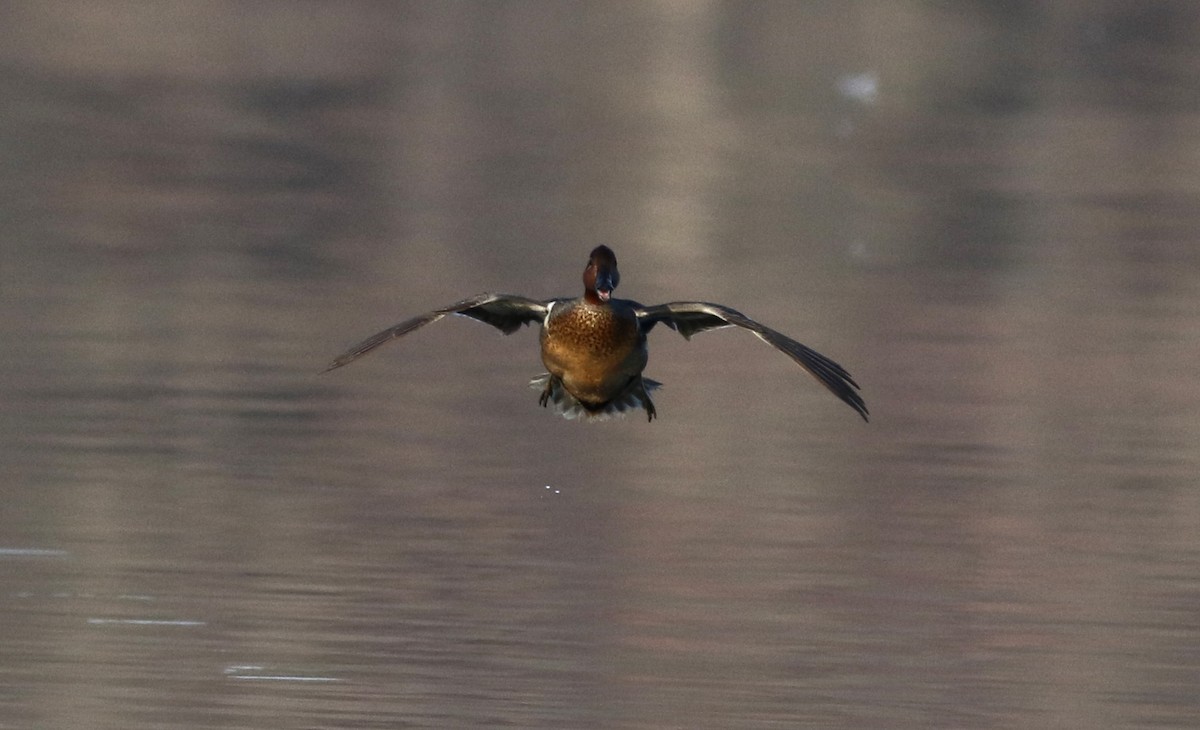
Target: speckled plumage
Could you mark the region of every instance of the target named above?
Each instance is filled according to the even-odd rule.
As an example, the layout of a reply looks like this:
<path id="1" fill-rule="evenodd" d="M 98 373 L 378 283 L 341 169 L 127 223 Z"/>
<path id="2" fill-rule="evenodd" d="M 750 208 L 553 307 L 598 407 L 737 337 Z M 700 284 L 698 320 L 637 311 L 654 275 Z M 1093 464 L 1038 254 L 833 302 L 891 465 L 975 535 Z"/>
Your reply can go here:
<path id="1" fill-rule="evenodd" d="M 603 410 L 608 403 L 628 389 L 632 381 L 639 377 L 648 360 L 645 336 L 640 330 L 635 310 L 622 302 L 594 304 L 584 299 L 553 304 L 541 333 L 542 360 L 551 375 L 561 380 L 566 390 L 576 397 L 587 410 Z"/>

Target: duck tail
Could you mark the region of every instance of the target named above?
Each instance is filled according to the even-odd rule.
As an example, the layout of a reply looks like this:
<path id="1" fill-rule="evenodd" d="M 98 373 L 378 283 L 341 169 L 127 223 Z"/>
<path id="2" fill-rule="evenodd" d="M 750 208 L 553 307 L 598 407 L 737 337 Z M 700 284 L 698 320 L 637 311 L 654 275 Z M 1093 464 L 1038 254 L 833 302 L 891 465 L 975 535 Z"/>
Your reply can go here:
<path id="1" fill-rule="evenodd" d="M 655 408 L 649 397 L 649 392 L 662 386 L 660 382 L 648 378 L 636 377 L 620 395 L 604 403 L 596 405 L 586 404 L 567 391 L 560 380 L 547 372 L 530 379 L 529 388 L 543 392 L 542 405 L 553 404 L 553 410 L 564 418 L 592 421 L 601 421 L 616 417 L 622 417 L 630 410 L 644 409 L 652 419 L 655 414 Z"/>

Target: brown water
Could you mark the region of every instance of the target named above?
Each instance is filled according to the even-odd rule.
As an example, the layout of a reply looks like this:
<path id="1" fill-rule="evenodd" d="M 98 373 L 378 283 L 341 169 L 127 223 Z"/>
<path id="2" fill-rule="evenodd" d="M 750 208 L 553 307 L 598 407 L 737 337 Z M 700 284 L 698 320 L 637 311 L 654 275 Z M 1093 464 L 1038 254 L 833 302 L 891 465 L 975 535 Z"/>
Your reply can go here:
<path id="1" fill-rule="evenodd" d="M 9 6 L 0 36 L 3 175 L 0 347 L 0 727 L 1016 728 L 1195 727 L 1200 724 L 1200 378 L 1200 207 L 1200 9 L 1172 3 L 965 4 L 869 2 L 794 4 L 249 4 Z M 622 261 L 622 295 L 648 302 L 699 297 L 732 305 L 838 359 L 858 378 L 874 417 L 868 426 L 779 355 L 744 333 L 721 331 L 688 341 L 655 331 L 649 375 L 663 381 L 658 418 L 583 425 L 554 418 L 524 385 L 540 368 L 533 331 L 504 338 L 470 320 L 443 321 L 342 371 L 316 374 L 342 348 L 401 318 L 488 288 L 537 296 L 575 295 L 588 249 L 609 243 Z"/>

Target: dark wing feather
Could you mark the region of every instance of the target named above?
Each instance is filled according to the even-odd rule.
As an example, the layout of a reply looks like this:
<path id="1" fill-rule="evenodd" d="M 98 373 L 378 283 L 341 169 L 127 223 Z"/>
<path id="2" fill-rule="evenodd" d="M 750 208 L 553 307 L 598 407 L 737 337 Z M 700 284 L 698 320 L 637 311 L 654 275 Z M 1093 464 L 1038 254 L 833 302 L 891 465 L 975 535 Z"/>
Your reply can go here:
<path id="1" fill-rule="evenodd" d="M 386 343 L 452 314 L 470 317 L 495 327 L 505 334 L 511 334 L 523 325 L 544 320 L 547 310 L 546 303 L 514 295 L 484 293 L 464 300 L 451 305 L 414 317 L 375 334 L 340 355 L 331 363 L 326 372 L 348 364 Z"/>
<path id="2" fill-rule="evenodd" d="M 673 302 L 664 304 L 638 308 L 637 313 L 644 332 L 658 322 L 662 322 L 689 339 L 694 334 L 712 329 L 734 326 L 748 330 L 764 341 L 785 354 L 815 377 L 834 394 L 860 414 L 864 420 L 868 420 L 869 413 L 864 401 L 857 391 L 859 387 L 847 371 L 837 363 L 812 349 L 728 307 L 704 302 Z"/>

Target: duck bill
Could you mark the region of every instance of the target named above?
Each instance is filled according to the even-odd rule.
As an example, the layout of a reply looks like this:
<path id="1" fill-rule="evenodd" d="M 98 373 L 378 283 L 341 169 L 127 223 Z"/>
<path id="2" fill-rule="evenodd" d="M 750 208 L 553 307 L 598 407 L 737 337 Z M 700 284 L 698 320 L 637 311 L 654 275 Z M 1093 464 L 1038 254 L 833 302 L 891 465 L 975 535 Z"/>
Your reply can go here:
<path id="1" fill-rule="evenodd" d="M 606 267 L 600 269 L 597 273 L 595 281 L 594 290 L 599 300 L 603 302 L 608 302 L 616 284 L 615 279 L 611 270 Z"/>

